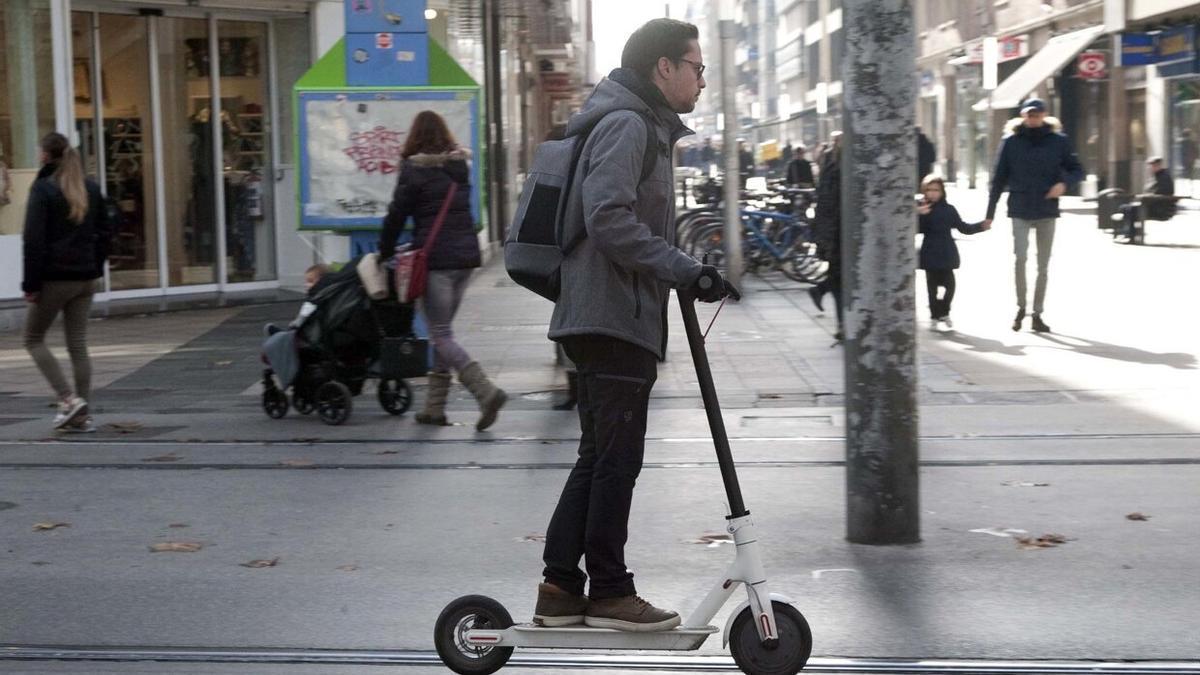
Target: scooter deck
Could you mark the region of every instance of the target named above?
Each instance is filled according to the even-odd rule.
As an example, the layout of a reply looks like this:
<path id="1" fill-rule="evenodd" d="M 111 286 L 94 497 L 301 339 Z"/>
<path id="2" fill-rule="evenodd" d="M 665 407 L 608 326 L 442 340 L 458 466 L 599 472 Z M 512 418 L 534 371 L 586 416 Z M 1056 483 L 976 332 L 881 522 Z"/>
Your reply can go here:
<path id="1" fill-rule="evenodd" d="M 548 628 L 525 622 L 503 630 L 473 629 L 467 632 L 467 642 L 475 645 L 488 646 L 593 649 L 676 650 L 693 650 L 699 648 L 708 637 L 719 632 L 716 626 L 690 627 L 677 627 L 672 630 L 642 633 L 603 628 L 594 628 L 582 625 Z"/>

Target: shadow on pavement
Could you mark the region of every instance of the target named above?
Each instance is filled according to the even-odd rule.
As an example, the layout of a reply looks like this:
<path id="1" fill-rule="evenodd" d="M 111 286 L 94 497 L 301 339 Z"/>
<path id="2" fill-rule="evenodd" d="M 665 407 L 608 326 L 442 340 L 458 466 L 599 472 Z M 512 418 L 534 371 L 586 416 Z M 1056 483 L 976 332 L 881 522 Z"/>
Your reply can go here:
<path id="1" fill-rule="evenodd" d="M 1183 370 L 1197 369 L 1197 360 L 1195 355 L 1187 353 L 1156 353 L 1132 347 L 1117 345 L 1075 336 L 1047 333 L 1036 333 L 1038 337 L 1072 351 L 1085 355 L 1148 365 L 1162 365 Z"/>

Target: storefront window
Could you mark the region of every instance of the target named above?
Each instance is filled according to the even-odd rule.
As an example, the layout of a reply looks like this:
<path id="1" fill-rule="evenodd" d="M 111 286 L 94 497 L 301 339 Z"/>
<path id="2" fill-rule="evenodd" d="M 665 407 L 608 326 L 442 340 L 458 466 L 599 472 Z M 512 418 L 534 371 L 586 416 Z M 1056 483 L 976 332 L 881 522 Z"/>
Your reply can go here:
<path id="1" fill-rule="evenodd" d="M 24 203 L 29 188 L 36 176 L 40 161 L 38 143 L 41 137 L 54 130 L 54 95 L 52 71 L 52 50 L 50 41 L 40 37 L 50 32 L 50 20 L 47 0 L 4 0 L 0 5 L 0 234 L 20 234 L 22 225 L 19 205 Z"/>
<path id="2" fill-rule="evenodd" d="M 78 83 L 86 78 L 76 77 L 76 114 L 79 119 L 94 117 L 93 97 L 98 96 L 101 103 L 99 128 L 102 132 L 106 190 L 109 197 L 115 200 L 120 216 L 109 261 L 112 290 L 151 288 L 160 286 L 158 258 L 158 225 L 155 205 L 154 152 L 152 140 L 148 35 L 148 19 L 139 16 L 99 14 L 97 33 L 100 46 L 99 80 L 100 90 L 81 94 Z M 84 65 L 80 70 L 94 68 L 89 60 Z M 86 60 L 91 51 L 76 55 Z"/>
<path id="3" fill-rule="evenodd" d="M 1200 80 L 1180 80 L 1171 83 L 1171 128 L 1169 141 L 1171 150 L 1169 162 L 1178 177 L 1186 181 L 1177 190 L 1177 194 L 1195 194 L 1192 180 L 1198 173 L 1197 166 L 1200 155 Z"/>
<path id="4" fill-rule="evenodd" d="M 267 70 L 268 24 L 257 22 L 219 21 L 218 26 L 219 49 L 217 60 L 220 77 L 222 138 L 228 283 L 276 279 L 274 220 L 271 207 L 273 178 L 270 143 L 269 91 Z"/>
<path id="5" fill-rule="evenodd" d="M 208 21 L 200 19 L 164 18 L 157 21 L 158 66 L 160 74 L 162 125 L 165 142 L 162 149 L 166 206 L 168 282 L 172 287 L 216 282 L 216 170 L 213 159 L 211 89 L 208 73 L 209 53 Z"/>

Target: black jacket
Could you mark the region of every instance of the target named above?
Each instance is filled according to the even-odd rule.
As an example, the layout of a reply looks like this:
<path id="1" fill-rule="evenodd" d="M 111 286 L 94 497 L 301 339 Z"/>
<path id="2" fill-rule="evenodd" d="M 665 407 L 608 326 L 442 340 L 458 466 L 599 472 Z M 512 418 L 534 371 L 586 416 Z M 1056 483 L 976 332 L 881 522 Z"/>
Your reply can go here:
<path id="1" fill-rule="evenodd" d="M 816 201 L 814 217 L 814 234 L 819 256 L 835 265 L 840 264 L 841 211 L 841 190 L 839 149 L 831 148 L 821 157 L 820 176 L 816 191 Z"/>
<path id="2" fill-rule="evenodd" d="M 88 209 L 83 221 L 77 224 L 68 220 L 69 206 L 61 189 L 52 176 L 58 165 L 49 163 L 40 170 L 30 191 L 23 233 L 23 251 L 24 267 L 22 292 L 39 293 L 45 281 L 75 281 L 96 279 L 103 275 L 103 266 L 110 252 L 113 225 L 110 220 L 99 186 L 90 180 L 85 181 L 88 197 Z"/>
<path id="3" fill-rule="evenodd" d="M 1144 197 L 1140 200 L 1144 203 L 1146 217 L 1151 220 L 1167 220 L 1175 215 L 1178 206 L 1174 200 L 1148 198 Z M 1168 169 L 1164 168 L 1158 170 L 1153 177 L 1144 187 L 1144 193 L 1154 195 L 1173 196 L 1175 192 L 1173 180 Z"/>
<path id="4" fill-rule="evenodd" d="M 974 234 L 981 231 L 981 224 L 968 224 L 963 221 L 954 207 L 943 200 L 934 203 L 929 213 L 919 215 L 919 233 L 924 234 L 919 253 L 919 269 L 930 270 L 939 270 L 956 269 L 960 266 L 960 256 L 951 231 L 956 229 L 964 234 Z"/>
<path id="5" fill-rule="evenodd" d="M 811 163 L 806 158 L 795 158 L 790 161 L 787 167 L 787 182 L 792 185 L 799 186 L 813 186 L 815 182 Z"/>
<path id="6" fill-rule="evenodd" d="M 473 268 L 481 265 L 481 255 L 474 221 L 470 209 L 469 172 L 467 162 L 469 155 L 465 150 L 456 150 L 448 153 L 434 154 L 417 154 L 403 161 L 391 204 L 384 220 L 379 244 L 380 255 L 385 258 L 391 255 L 409 216 L 415 220 L 413 246 L 423 247 L 444 202 L 452 180 L 459 184 L 440 232 L 428 256 L 428 268 L 432 270 Z"/>
<path id="7" fill-rule="evenodd" d="M 1045 199 L 1046 193 L 1056 184 L 1062 182 L 1070 186 L 1083 180 L 1083 169 L 1067 137 L 1058 131 L 1059 126 L 1056 119 L 1047 117 L 1043 126 L 1036 128 L 1026 127 L 1020 118 L 1009 122 L 1010 134 L 1005 137 L 1000 146 L 992 178 L 986 218 L 993 218 L 1001 193 L 1008 191 L 1008 217 L 1030 220 L 1056 218 L 1060 215 L 1058 199 Z"/>

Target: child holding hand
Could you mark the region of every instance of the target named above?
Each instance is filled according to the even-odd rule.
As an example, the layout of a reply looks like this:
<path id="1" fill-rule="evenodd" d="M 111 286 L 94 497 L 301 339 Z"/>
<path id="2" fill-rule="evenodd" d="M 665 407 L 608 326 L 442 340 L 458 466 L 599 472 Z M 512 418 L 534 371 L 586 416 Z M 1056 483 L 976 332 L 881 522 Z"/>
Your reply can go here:
<path id="1" fill-rule="evenodd" d="M 918 204 L 919 232 L 923 237 L 919 253 L 919 268 L 925 271 L 932 324 L 931 328 L 938 329 L 940 324 L 952 329 L 950 311 L 956 288 L 954 270 L 960 266 L 960 256 L 952 233 L 953 229 L 968 235 L 991 229 L 986 222 L 970 224 L 964 222 L 955 208 L 946 201 L 944 180 L 940 176 L 930 175 L 923 179 L 921 186 L 922 197 Z M 939 289 L 942 293 L 939 299 Z"/>

